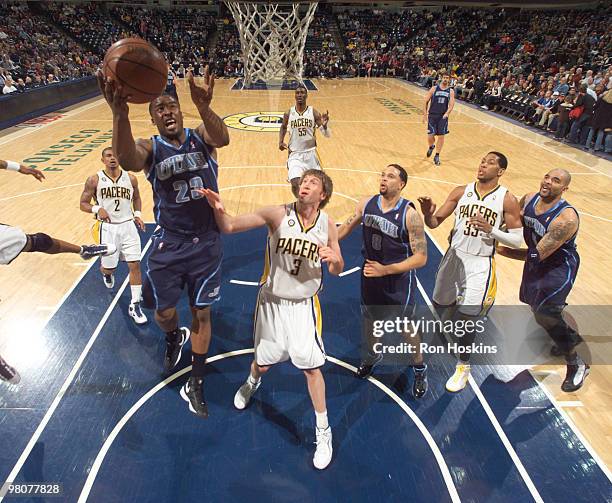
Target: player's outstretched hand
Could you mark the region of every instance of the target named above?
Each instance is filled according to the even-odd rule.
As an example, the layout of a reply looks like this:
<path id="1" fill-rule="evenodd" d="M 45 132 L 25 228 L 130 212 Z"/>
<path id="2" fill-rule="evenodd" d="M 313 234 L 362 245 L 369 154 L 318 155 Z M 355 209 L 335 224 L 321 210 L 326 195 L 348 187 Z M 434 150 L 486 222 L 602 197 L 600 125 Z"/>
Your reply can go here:
<path id="1" fill-rule="evenodd" d="M 27 175 L 31 175 L 35 177 L 38 181 L 42 182 L 45 178 L 44 174 L 40 171 L 34 168 L 30 168 L 24 165 L 20 165 L 19 169 L 19 173 Z"/>
<path id="2" fill-rule="evenodd" d="M 417 199 L 421 208 L 421 212 L 426 216 L 430 216 L 434 214 L 436 209 L 436 205 L 430 197 L 426 196 L 422 196 Z"/>
<path id="3" fill-rule="evenodd" d="M 364 267 L 364 276 L 369 277 L 378 277 L 385 276 L 386 274 L 385 266 L 376 261 L 366 260 Z"/>
<path id="4" fill-rule="evenodd" d="M 112 222 L 108 213 L 104 208 L 100 208 L 100 209 L 97 214 L 98 218 L 102 221 L 108 223 Z"/>
<path id="5" fill-rule="evenodd" d="M 199 85 L 195 83 L 195 79 L 191 71 L 188 72 L 187 76 L 189 84 L 191 97 L 194 104 L 199 108 L 204 107 L 208 107 L 212 101 L 214 85 L 214 75 L 210 74 L 208 65 L 204 69 L 203 84 Z"/>
<path id="6" fill-rule="evenodd" d="M 113 114 L 128 113 L 129 109 L 127 102 L 130 96 L 128 95 L 124 95 L 122 86 L 109 78 L 105 78 L 102 71 L 98 69 L 96 76 L 100 90 L 112 110 Z"/>
<path id="7" fill-rule="evenodd" d="M 144 232 L 145 230 L 145 225 L 143 221 L 140 217 L 136 217 L 135 216 L 134 221 L 136 225 L 139 230 Z"/>
<path id="8" fill-rule="evenodd" d="M 340 263 L 340 258 L 336 252 L 332 248 L 328 246 L 319 246 L 319 255 L 321 262 L 330 264 L 335 263 Z"/>
<path id="9" fill-rule="evenodd" d="M 197 192 L 206 197 L 208 203 L 213 209 L 217 211 L 224 212 L 225 210 L 219 194 L 209 189 L 201 188 L 203 189 L 197 189 Z"/>
<path id="10" fill-rule="evenodd" d="M 287 149 L 287 144 L 283 142 L 280 142 L 279 145 L 279 150 L 283 151 Z"/>

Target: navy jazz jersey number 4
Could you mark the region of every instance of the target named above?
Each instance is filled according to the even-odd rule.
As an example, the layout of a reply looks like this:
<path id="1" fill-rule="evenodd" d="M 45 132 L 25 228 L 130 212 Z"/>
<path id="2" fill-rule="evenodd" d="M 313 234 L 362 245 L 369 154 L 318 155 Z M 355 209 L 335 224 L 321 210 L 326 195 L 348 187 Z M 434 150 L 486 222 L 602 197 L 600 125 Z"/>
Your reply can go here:
<path id="1" fill-rule="evenodd" d="M 562 199 L 553 207 L 541 214 L 536 214 L 535 208 L 541 196 L 535 195 L 525 208 L 523 218 L 524 224 L 524 238 L 528 248 L 528 255 L 524 268 L 520 294 L 520 300 L 536 308 L 546 305 L 564 305 L 575 280 L 579 266 L 580 261 L 575 241 L 575 235 L 558 248 L 554 253 L 541 262 L 537 262 L 537 245 L 547 232 L 551 224 L 560 213 L 567 208 L 577 211 L 568 202 Z"/>
<path id="2" fill-rule="evenodd" d="M 152 136 L 153 152 L 153 160 L 147 176 L 152 185 L 154 198 L 154 212 L 157 223 L 163 228 L 177 233 L 188 234 L 201 234 L 211 231 L 218 231 L 213 212 L 206 200 L 197 190 L 205 187 L 218 193 L 218 164 L 210 155 L 210 148 L 194 129 L 185 128 L 185 142 L 179 147 L 174 146 L 158 135 Z"/>

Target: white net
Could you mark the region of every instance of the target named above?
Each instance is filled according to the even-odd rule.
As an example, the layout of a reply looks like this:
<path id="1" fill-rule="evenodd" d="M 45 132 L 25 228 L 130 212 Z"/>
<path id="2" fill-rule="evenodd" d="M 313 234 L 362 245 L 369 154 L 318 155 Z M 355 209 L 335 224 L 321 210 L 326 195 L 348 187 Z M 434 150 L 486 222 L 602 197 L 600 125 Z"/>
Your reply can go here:
<path id="1" fill-rule="evenodd" d="M 244 66 L 244 75 L 243 86 L 248 86 L 259 80 L 266 82 L 289 80 L 295 80 L 302 82 L 304 48 L 309 27 L 317 7 L 317 2 L 295 3 L 290 5 L 262 2 L 231 2 L 226 2 L 234 18 L 239 32 Z"/>

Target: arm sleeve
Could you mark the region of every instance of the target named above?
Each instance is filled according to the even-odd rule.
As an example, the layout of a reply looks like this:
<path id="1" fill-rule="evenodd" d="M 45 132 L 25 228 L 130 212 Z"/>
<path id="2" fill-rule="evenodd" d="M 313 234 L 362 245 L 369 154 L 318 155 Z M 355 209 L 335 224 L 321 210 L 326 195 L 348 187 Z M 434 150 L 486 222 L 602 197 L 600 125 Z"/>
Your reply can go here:
<path id="1" fill-rule="evenodd" d="M 491 236 L 501 243 L 512 248 L 517 249 L 522 247 L 523 241 L 523 228 L 516 228 L 514 229 L 510 229 L 506 232 L 499 229 L 494 229 L 490 232 L 490 236 Z"/>

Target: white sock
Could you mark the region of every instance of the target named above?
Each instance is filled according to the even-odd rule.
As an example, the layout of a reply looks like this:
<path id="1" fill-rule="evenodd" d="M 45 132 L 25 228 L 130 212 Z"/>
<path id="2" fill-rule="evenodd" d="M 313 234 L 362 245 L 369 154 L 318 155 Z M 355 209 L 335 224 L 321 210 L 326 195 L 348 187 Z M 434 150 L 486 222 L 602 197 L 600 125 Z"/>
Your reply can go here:
<path id="1" fill-rule="evenodd" d="M 131 303 L 137 303 L 141 301 L 142 293 L 142 285 L 131 285 L 131 292 L 132 298 Z"/>
<path id="2" fill-rule="evenodd" d="M 327 429 L 329 426 L 327 414 L 327 411 L 325 411 L 320 413 L 316 411 L 315 410 L 316 422 L 316 427 L 323 430 Z"/>
<path id="3" fill-rule="evenodd" d="M 255 378 L 250 374 L 247 380 L 248 380 L 249 384 L 250 384 L 253 386 L 254 386 L 260 383 L 261 377 L 257 378 L 257 379 Z"/>

